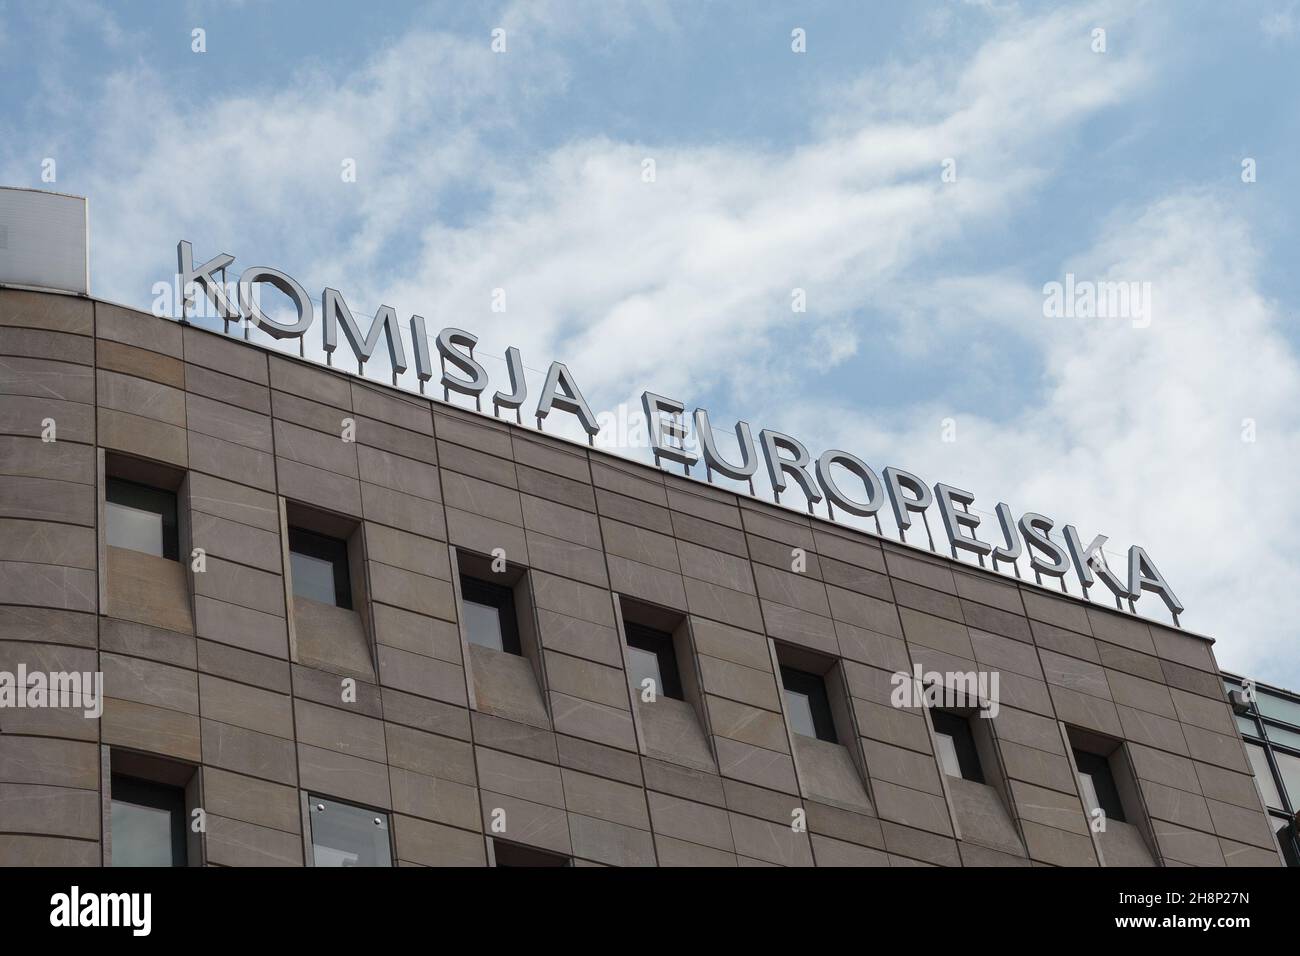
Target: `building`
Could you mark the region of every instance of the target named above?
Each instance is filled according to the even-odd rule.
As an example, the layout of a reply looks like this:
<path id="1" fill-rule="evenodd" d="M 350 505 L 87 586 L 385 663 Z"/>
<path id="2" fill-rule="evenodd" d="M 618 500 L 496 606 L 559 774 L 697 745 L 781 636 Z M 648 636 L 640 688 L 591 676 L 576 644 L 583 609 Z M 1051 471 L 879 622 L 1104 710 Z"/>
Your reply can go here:
<path id="1" fill-rule="evenodd" d="M 1250 762 L 1287 864 L 1300 867 L 1300 836 L 1297 825 L 1300 815 L 1300 694 L 1225 673 L 1224 678 L 1237 725 L 1242 735 Z"/>
<path id="2" fill-rule="evenodd" d="M 224 336 L 77 294 L 2 288 L 0 304 L 0 864 L 425 865 L 1280 865 L 1282 857 L 1208 639 L 680 476 Z"/>

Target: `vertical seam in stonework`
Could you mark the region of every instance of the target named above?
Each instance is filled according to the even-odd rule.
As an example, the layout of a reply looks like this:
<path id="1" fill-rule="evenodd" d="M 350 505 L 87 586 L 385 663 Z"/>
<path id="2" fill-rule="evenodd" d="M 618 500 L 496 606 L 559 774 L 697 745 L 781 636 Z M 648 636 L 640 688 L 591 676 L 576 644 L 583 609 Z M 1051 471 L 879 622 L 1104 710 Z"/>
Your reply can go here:
<path id="1" fill-rule="evenodd" d="M 102 557 L 106 565 L 107 546 L 101 551 L 99 544 L 101 534 L 106 534 L 106 530 L 100 528 L 100 496 L 106 496 L 106 487 L 100 487 L 101 470 L 99 466 L 101 454 L 98 430 L 99 399 L 98 394 L 98 315 L 99 303 L 91 300 L 92 330 L 92 399 L 93 459 L 95 470 L 94 527 L 95 531 L 97 572 L 96 581 L 95 650 L 97 671 L 102 675 L 101 623 L 108 609 L 100 606 L 101 596 L 107 598 L 107 587 L 101 587 L 100 581 L 107 573 L 107 568 L 100 564 Z M 111 798 L 111 762 L 109 780 L 104 780 L 104 746 L 102 711 L 100 719 L 96 721 L 98 753 L 97 767 L 99 778 L 100 854 L 100 866 L 104 865 L 105 832 L 104 793 L 108 792 Z"/>
<path id="2" fill-rule="evenodd" d="M 286 542 L 280 540 L 281 578 L 281 591 L 285 596 L 285 629 L 287 660 L 289 671 L 289 697 L 293 738 L 293 767 L 298 806 L 306 795 L 301 777 L 299 754 L 299 739 L 296 720 L 297 714 L 297 701 L 294 654 L 288 640 L 291 595 L 285 593 L 284 578 L 287 570 L 284 564 Z M 267 372 L 267 397 L 270 404 L 270 427 L 272 445 L 273 491 L 277 520 L 277 537 L 287 525 L 280 522 L 280 515 L 282 506 L 278 470 L 278 451 L 274 426 L 276 421 L 270 365 L 271 355 L 263 354 Z M 300 839 L 303 865 L 307 866 L 308 854 L 313 852 L 310 843 L 310 813 L 304 816 L 300 812 Z"/>
<path id="3" fill-rule="evenodd" d="M 769 650 L 769 658 L 774 666 L 773 677 L 783 728 L 786 732 L 787 742 L 791 749 L 790 755 L 792 771 L 796 778 L 796 795 L 802 805 L 804 801 L 803 788 L 794 751 L 794 741 L 786 719 L 783 697 L 784 691 L 781 675 L 779 669 L 779 659 L 774 659 L 771 651 L 773 638 L 769 634 L 761 595 L 757 582 L 752 554 L 749 545 L 749 532 L 745 525 L 744 512 L 739 496 L 736 495 L 736 504 L 740 517 L 742 536 L 744 540 L 746 559 L 763 628 L 762 634 L 765 644 Z M 814 867 L 816 865 L 816 855 L 811 838 L 811 833 L 805 829 L 805 835 Z M 815 541 L 810 520 L 806 525 L 813 542 L 813 553 L 817 554 L 815 547 Z M 823 592 L 827 597 L 829 613 L 829 596 L 826 592 L 823 581 Z M 836 641 L 837 651 L 839 647 L 837 636 Z"/>
<path id="4" fill-rule="evenodd" d="M 595 508 L 597 529 L 600 541 L 602 561 L 605 568 L 607 581 L 606 593 L 611 597 L 611 611 L 613 611 L 614 593 L 613 582 L 608 563 L 608 553 L 605 543 L 602 518 L 595 484 L 590 451 L 584 448 L 582 456 L 587 468 L 589 481 L 593 494 L 593 504 Z M 641 753 L 641 740 L 636 740 L 637 749 L 636 753 L 643 801 L 646 811 L 656 869 L 660 866 L 657 846 L 656 833 L 649 803 L 649 790 L 645 774 L 644 760 L 649 758 L 648 754 Z M 637 736 L 635 726 L 636 717 L 635 713 L 636 701 L 628 683 L 628 676 L 622 663 L 626 659 L 622 653 L 626 635 L 617 632 L 621 614 L 621 608 L 614 620 L 617 641 L 619 645 L 621 666 L 624 685 L 628 687 L 629 714 L 634 722 L 634 740 Z M 566 820 L 567 818 L 567 794 L 566 796 Z M 563 766 L 560 774 L 563 778 Z"/>
<path id="5" fill-rule="evenodd" d="M 495 847 L 491 859 L 487 858 L 489 831 L 483 819 L 483 793 L 478 766 L 478 758 L 473 721 L 475 709 L 470 707 L 470 682 L 472 678 L 468 658 L 464 657 L 462 661 L 462 680 L 466 690 L 466 701 L 465 705 L 476 800 L 476 810 L 480 825 L 484 854 L 484 866 L 495 862 Z M 438 508 L 442 511 L 444 544 L 450 560 L 450 536 L 445 493 L 443 485 L 443 468 L 442 457 L 438 445 L 435 405 L 436 400 L 426 396 L 425 400 L 428 405 L 439 492 Z M 454 608 L 458 637 L 462 626 L 462 609 L 457 602 Z M 449 567 L 449 574 L 459 576 L 458 560 L 457 565 Z M 462 640 L 458 645 L 463 655 L 468 654 L 468 648 Z M 458 589 L 453 581 L 453 597 Z"/>
<path id="6" fill-rule="evenodd" d="M 705 725 L 703 729 L 709 738 L 710 749 L 718 770 L 719 783 L 722 788 L 722 799 L 733 855 L 738 858 L 740 854 L 737 849 L 734 831 L 731 825 L 731 809 L 727 799 L 721 766 L 721 762 L 718 758 L 715 737 L 719 736 L 713 732 L 712 723 L 708 716 L 708 705 L 706 699 L 702 701 L 705 712 Z M 661 477 L 664 488 L 674 553 L 678 561 L 679 573 L 683 580 L 683 587 L 685 587 L 685 574 L 678 545 L 678 536 L 673 519 L 672 500 L 668 493 L 667 481 Z M 703 673 L 698 660 L 700 653 L 698 646 L 694 646 L 692 664 L 696 669 L 698 686 L 702 695 L 707 695 Z M 692 614 L 687 600 L 687 624 L 691 631 L 693 645 L 694 631 L 689 619 Z M 752 581 L 753 578 L 752 563 L 749 562 L 748 550 L 746 546 L 746 559 Z M 739 515 L 739 505 L 737 501 L 736 507 Z M 755 593 L 757 601 L 757 589 L 755 584 Z M 743 517 L 741 523 L 743 528 Z"/>

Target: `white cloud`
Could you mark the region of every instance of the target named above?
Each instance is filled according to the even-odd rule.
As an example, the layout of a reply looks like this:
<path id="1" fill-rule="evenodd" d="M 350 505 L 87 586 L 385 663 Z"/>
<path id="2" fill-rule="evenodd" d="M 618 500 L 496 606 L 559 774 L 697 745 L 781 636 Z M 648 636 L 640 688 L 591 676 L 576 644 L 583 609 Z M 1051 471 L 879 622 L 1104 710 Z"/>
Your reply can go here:
<path id="1" fill-rule="evenodd" d="M 730 394 L 729 410 L 794 434 L 971 488 L 991 511 L 995 496 L 1114 536 L 1114 544 L 1144 543 L 1191 611 L 1184 623 L 1217 633 L 1225 665 L 1284 667 L 1279 593 L 1294 589 L 1297 568 L 1277 539 L 1286 522 L 1258 520 L 1296 436 L 1296 363 L 1276 331 L 1278 316 L 1255 288 L 1247 226 L 1209 197 L 1185 194 L 1154 205 L 1131 227 L 1118 220 L 1103 240 L 1061 271 L 1153 281 L 1161 310 L 1150 328 L 1081 326 L 1042 319 L 1038 288 L 1000 275 L 922 282 L 912 272 L 1024 207 L 1046 185 L 1084 120 L 1138 91 L 1155 56 L 1133 32 L 1103 57 L 1089 50 L 1090 29 L 1123 26 L 1120 5 L 997 20 L 998 32 L 965 62 L 894 65 L 842 90 L 813 125 L 817 135 L 795 150 L 580 139 L 539 155 L 513 152 L 512 135 L 568 83 L 568 65 L 544 39 L 565 18 L 548 6 L 506 15 L 512 53 L 494 58 L 486 40 L 413 32 L 341 80 L 316 71 L 273 93 L 201 103 L 178 102 L 149 72 L 117 74 L 106 90 L 92 194 L 97 292 L 139 302 L 167 260 L 156 252 L 191 238 L 200 257 L 223 251 L 288 270 L 314 291 L 326 282 L 342 287 L 357 310 L 383 303 L 478 332 L 489 352 L 517 344 L 533 367 L 562 357 L 598 407 L 634 399 L 641 385 L 691 402 L 717 392 Z M 889 420 L 853 402 L 796 404 L 808 351 L 778 347 L 793 334 L 848 346 L 851 328 L 859 350 L 954 348 L 966 323 L 991 324 L 1032 348 L 1041 405 L 1006 422 L 984 421 L 968 409 L 944 409 L 922 394 Z M 464 223 L 447 211 L 467 189 L 487 196 L 482 214 Z M 1225 316 L 1256 352 L 1233 358 L 1222 337 Z M 601 27 L 616 35 L 648 14 L 620 7 Z M 935 442 L 941 417 L 959 418 L 958 444 Z M 1241 417 L 1257 418 L 1261 439 L 1250 447 L 1238 441 Z M 509 313 L 494 315 L 488 298 L 496 286 L 508 290 Z M 866 306 L 884 315 L 884 327 L 864 326 L 852 317 Z M 357 159 L 359 183 L 341 184 L 339 162 Z M 807 289 L 809 312 L 791 313 L 790 289 Z M 940 163 L 956 158 L 958 183 L 940 182 Z M 656 160 L 656 182 L 642 182 L 642 159 Z"/>
<path id="2" fill-rule="evenodd" d="M 832 446 L 888 450 L 889 463 L 904 463 L 932 481 L 945 480 L 977 493 L 979 510 L 991 512 L 998 500 L 1077 524 L 1082 534 L 1109 533 L 1110 564 L 1121 568 L 1128 543 L 1144 545 L 1188 608 L 1183 625 L 1216 637 L 1219 663 L 1266 679 L 1295 681 L 1293 616 L 1288 597 L 1300 582 L 1300 559 L 1290 541 L 1290 529 L 1300 522 L 1300 504 L 1277 488 L 1293 472 L 1300 443 L 1300 363 L 1282 333 L 1285 314 L 1261 294 L 1255 268 L 1261 257 L 1248 225 L 1225 199 L 1194 192 L 1169 197 L 1112 224 L 1096 245 L 1061 267 L 1078 275 L 1151 281 L 1157 302 L 1151 326 L 1142 330 L 1121 319 L 1043 319 L 1040 290 L 997 278 L 957 278 L 919 297 L 916 309 L 941 316 L 960 310 L 977 322 L 1004 322 L 1011 314 L 1037 342 L 1043 354 L 1041 399 L 1008 421 L 990 421 L 976 411 L 921 401 L 901 415 L 854 428 L 853 407 L 806 409 L 800 427 Z M 949 446 L 938 441 L 940 419 L 950 415 L 957 418 L 958 442 Z M 1242 441 L 1244 418 L 1256 422 L 1256 442 Z M 956 340 L 936 337 L 929 347 L 952 348 Z"/>
<path id="3" fill-rule="evenodd" d="M 1284 9 L 1271 11 L 1260 18 L 1260 28 L 1268 39 L 1272 41 L 1283 41 L 1291 39 L 1296 34 L 1297 24 L 1296 3 L 1291 3 Z"/>

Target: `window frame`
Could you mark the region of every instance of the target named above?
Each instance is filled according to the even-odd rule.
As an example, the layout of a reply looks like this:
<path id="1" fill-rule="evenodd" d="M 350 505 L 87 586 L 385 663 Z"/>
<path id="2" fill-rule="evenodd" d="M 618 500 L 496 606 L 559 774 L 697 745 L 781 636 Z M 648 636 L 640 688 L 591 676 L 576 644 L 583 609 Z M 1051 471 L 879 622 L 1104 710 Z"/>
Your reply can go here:
<path id="1" fill-rule="evenodd" d="M 112 805 L 118 802 L 165 811 L 170 815 L 170 828 L 172 867 L 189 867 L 187 822 L 188 816 L 186 794 L 184 787 L 159 782 L 114 771 L 110 776 L 109 831 L 112 840 Z M 110 858 L 111 866 L 119 865 Z"/>
<path id="2" fill-rule="evenodd" d="M 500 651 L 524 657 L 522 647 L 513 587 L 486 581 L 461 571 L 460 576 L 461 605 L 467 602 L 493 608 L 497 611 L 502 644 Z M 464 635 L 467 643 L 493 650 L 497 649 L 471 640 L 467 627 Z M 464 615 L 462 606 L 461 615 L 463 621 Z"/>
<path id="3" fill-rule="evenodd" d="M 787 691 L 807 697 L 814 730 L 813 738 L 834 744 L 839 744 L 838 734 L 835 727 L 825 676 L 784 664 L 780 664 L 780 671 L 783 702 L 788 709 L 788 704 L 783 697 Z M 805 737 L 809 736 L 795 730 L 792 724 L 791 731 Z"/>
<path id="4" fill-rule="evenodd" d="M 572 857 L 562 855 L 551 851 L 512 842 L 498 840 L 493 838 L 493 868 L 561 868 L 573 866 Z M 517 854 L 520 862 L 501 862 L 501 854 L 504 847 L 507 857 Z"/>
<path id="5" fill-rule="evenodd" d="M 313 819 L 315 803 L 334 804 L 384 818 L 384 831 L 387 848 L 386 863 L 366 864 L 357 868 L 391 868 L 396 865 L 395 844 L 393 825 L 393 812 L 311 791 L 304 791 L 306 802 L 305 807 L 307 820 L 305 834 L 311 867 L 332 868 L 318 863 L 316 857 L 317 844 Z"/>
<path id="6" fill-rule="evenodd" d="M 105 540 L 108 546 L 138 551 L 138 553 L 153 554 L 117 544 L 108 539 L 107 524 L 107 509 L 112 505 L 158 515 L 162 522 L 162 554 L 157 556 L 170 560 L 179 560 L 179 501 L 175 491 L 124 478 L 108 475 L 105 479 Z M 161 511 L 154 502 L 158 499 L 162 499 Z"/>
<path id="7" fill-rule="evenodd" d="M 291 565 L 293 553 L 330 563 L 333 569 L 335 600 L 333 606 L 346 610 L 353 610 L 351 578 L 347 541 L 292 524 L 288 528 L 288 547 Z M 295 597 L 303 597 L 309 600 L 316 599 L 298 591 L 295 581 L 293 592 Z"/>
<path id="8" fill-rule="evenodd" d="M 634 622 L 624 621 L 624 638 L 628 647 L 656 655 L 660 681 L 657 693 L 661 696 L 679 700 L 685 700 L 673 635 L 664 631 Z"/>
<path id="9" fill-rule="evenodd" d="M 1108 821 L 1127 822 L 1115 775 L 1108 757 L 1073 747 L 1073 756 L 1076 768 L 1080 776 L 1088 776 L 1099 806 L 1103 810 Z M 1090 816 L 1094 808 L 1085 806 L 1085 812 Z M 1099 778 L 1104 782 L 1104 786 L 1097 785 Z"/>
<path id="10" fill-rule="evenodd" d="M 930 714 L 936 737 L 943 736 L 952 741 L 960 773 L 960 778 L 984 785 L 986 780 L 970 723 L 970 717 L 937 708 L 931 708 Z"/>

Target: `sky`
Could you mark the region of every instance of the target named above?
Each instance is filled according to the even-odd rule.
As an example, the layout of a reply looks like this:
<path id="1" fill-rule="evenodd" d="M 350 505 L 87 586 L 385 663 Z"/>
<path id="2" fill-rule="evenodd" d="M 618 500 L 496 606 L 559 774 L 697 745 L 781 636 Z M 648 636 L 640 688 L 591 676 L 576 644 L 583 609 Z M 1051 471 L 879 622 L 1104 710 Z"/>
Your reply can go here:
<path id="1" fill-rule="evenodd" d="M 373 4 L 358 18 L 355 5 L 314 2 L 0 2 L 0 183 L 88 196 L 93 295 L 148 310 L 175 273 L 177 240 L 192 241 L 196 261 L 222 253 L 289 272 L 314 296 L 333 286 L 359 316 L 384 305 L 480 336 L 477 354 L 503 389 L 505 347 L 521 348 L 534 397 L 551 360 L 565 361 L 594 409 L 626 422 L 646 389 L 708 409 L 725 451 L 735 420 L 797 436 L 815 455 L 832 447 L 971 491 L 986 522 L 999 502 L 1109 536 L 1107 562 L 1122 569 L 1129 544 L 1142 545 L 1185 605 L 1182 626 L 1215 637 L 1219 666 L 1274 684 L 1300 688 L 1297 628 L 1300 426 L 1299 113 L 1292 104 L 1300 61 L 1300 2 L 913 3 L 585 2 Z M 1075 284 L 1124 282 L 1135 296 L 1121 316 L 1051 311 L 1047 289 L 1072 277 Z M 1144 596 L 1138 612 L 1168 622 L 1158 596 Z M 554 414 L 546 430 L 579 435 Z"/>

